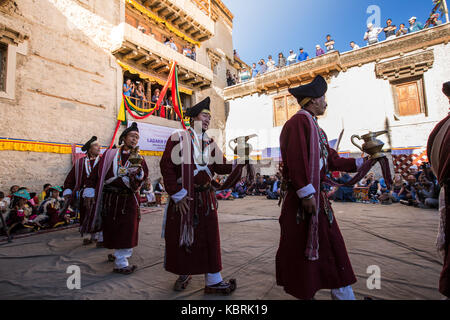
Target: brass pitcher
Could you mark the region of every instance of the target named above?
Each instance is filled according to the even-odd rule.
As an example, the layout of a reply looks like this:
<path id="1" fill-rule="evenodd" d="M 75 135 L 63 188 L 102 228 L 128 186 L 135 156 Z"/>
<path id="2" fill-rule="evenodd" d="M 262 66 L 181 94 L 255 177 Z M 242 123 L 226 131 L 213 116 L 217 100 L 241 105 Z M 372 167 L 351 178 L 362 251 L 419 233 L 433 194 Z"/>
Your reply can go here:
<path id="1" fill-rule="evenodd" d="M 379 136 L 388 133 L 388 131 L 384 131 L 374 132 L 370 132 L 367 134 L 362 136 L 354 135 L 351 137 L 351 141 L 353 145 L 354 145 L 363 152 L 369 155 L 371 159 L 375 159 L 380 158 L 386 156 L 381 152 L 382 148 L 383 150 L 384 142 L 375 138 Z M 356 138 L 360 140 L 364 140 L 364 144 L 361 146 L 357 145 L 354 140 Z"/>
<path id="2" fill-rule="evenodd" d="M 254 134 L 253 135 L 245 136 L 238 137 L 234 139 L 229 141 L 229 146 L 233 151 L 235 156 L 237 156 L 242 159 L 246 161 L 250 160 L 250 154 L 253 150 L 253 149 L 252 145 L 248 143 L 248 140 L 258 135 Z M 234 147 L 230 144 L 234 141 L 235 145 Z"/>
<path id="3" fill-rule="evenodd" d="M 128 160 L 131 164 L 130 167 L 133 168 L 141 168 L 142 165 L 140 164 L 143 162 L 143 158 L 139 153 L 139 148 L 137 145 L 135 148 L 131 149 L 130 156 Z"/>

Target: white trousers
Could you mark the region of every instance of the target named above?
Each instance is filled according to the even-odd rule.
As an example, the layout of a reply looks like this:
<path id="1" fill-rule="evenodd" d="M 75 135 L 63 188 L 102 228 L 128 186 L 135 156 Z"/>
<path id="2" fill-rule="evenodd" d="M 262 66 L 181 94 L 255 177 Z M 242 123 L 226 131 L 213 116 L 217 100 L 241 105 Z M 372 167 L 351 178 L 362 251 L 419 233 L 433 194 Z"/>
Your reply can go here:
<path id="1" fill-rule="evenodd" d="M 124 268 L 128 266 L 129 265 L 128 260 L 128 258 L 130 258 L 132 254 L 133 250 L 132 248 L 128 249 L 116 249 L 114 253 L 115 259 L 115 264 L 116 268 Z"/>
<path id="2" fill-rule="evenodd" d="M 333 300 L 355 300 L 355 297 L 351 286 L 347 286 L 340 288 L 331 290 L 331 296 Z"/>
<path id="3" fill-rule="evenodd" d="M 206 286 L 211 286 L 219 283 L 223 280 L 220 272 L 216 273 L 212 273 L 214 274 L 209 273 L 205 274 L 205 282 Z"/>

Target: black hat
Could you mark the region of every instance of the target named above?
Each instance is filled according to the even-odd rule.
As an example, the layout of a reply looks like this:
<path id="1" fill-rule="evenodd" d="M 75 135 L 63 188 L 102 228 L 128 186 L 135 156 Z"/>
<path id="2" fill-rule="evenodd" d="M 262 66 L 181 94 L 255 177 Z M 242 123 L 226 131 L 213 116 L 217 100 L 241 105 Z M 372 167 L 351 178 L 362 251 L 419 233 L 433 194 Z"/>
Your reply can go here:
<path id="1" fill-rule="evenodd" d="M 85 152 L 89 151 L 90 148 L 92 143 L 96 141 L 97 139 L 97 137 L 96 136 L 92 136 L 92 138 L 90 140 L 85 143 L 81 149 L 84 153 Z"/>
<path id="2" fill-rule="evenodd" d="M 208 97 L 206 98 L 194 106 L 190 108 L 186 111 L 186 116 L 189 117 L 195 117 L 199 115 L 203 110 L 207 110 L 210 111 L 210 98 Z"/>
<path id="3" fill-rule="evenodd" d="M 134 131 L 139 132 L 139 130 L 136 122 L 133 122 L 131 126 L 125 129 L 122 133 L 119 138 L 119 144 L 121 144 L 123 139 L 125 139 L 126 135 L 131 132 Z"/>
<path id="4" fill-rule="evenodd" d="M 289 93 L 295 97 L 299 102 L 302 106 L 308 102 L 313 98 L 318 98 L 323 96 L 327 91 L 328 86 L 326 80 L 322 76 L 318 75 L 311 83 L 294 88 L 288 89 Z M 309 100 L 306 102 L 300 103 L 304 100 Z"/>

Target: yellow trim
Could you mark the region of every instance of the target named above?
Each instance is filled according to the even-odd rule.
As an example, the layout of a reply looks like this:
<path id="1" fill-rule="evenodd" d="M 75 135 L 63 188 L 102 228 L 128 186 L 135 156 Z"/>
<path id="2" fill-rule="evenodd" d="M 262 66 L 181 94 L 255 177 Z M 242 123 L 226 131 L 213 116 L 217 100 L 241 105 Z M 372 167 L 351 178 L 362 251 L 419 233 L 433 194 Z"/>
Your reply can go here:
<path id="1" fill-rule="evenodd" d="M 182 38 L 190 43 L 200 47 L 200 42 L 194 40 L 178 30 L 178 29 L 171 25 L 170 23 L 159 17 L 143 6 L 133 0 L 127 0 L 125 1 L 134 7 L 134 8 L 151 19 L 159 23 L 163 24 L 172 32 L 181 38 Z"/>
<path id="2" fill-rule="evenodd" d="M 117 60 L 117 62 L 124 70 L 128 71 L 133 74 L 138 74 L 142 79 L 146 79 L 151 81 L 156 82 L 163 86 L 168 82 L 161 79 L 143 72 L 138 70 L 123 62 L 119 60 Z M 179 87 L 179 91 L 189 95 L 192 95 L 192 90 L 187 89 L 180 86 Z"/>
<path id="3" fill-rule="evenodd" d="M 150 151 L 140 150 L 140 155 L 145 156 L 156 156 L 161 157 L 163 154 L 163 152 L 159 151 Z"/>

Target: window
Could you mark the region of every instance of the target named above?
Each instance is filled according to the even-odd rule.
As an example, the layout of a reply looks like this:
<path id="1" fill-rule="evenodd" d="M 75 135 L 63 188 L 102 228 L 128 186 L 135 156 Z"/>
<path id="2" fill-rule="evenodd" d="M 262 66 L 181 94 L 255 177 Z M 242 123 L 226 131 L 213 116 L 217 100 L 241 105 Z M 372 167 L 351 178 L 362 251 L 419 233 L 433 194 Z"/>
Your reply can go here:
<path id="1" fill-rule="evenodd" d="M 0 43 L 0 91 L 6 91 L 6 81 L 7 63 L 7 45 Z"/>
<path id="2" fill-rule="evenodd" d="M 300 108 L 297 102 L 296 98 L 289 94 L 281 96 L 274 97 L 274 127 L 283 126 L 287 120 L 288 120 L 294 115 L 298 112 L 299 108 Z"/>
<path id="3" fill-rule="evenodd" d="M 410 78 L 392 82 L 391 83 L 393 91 L 395 106 L 395 112 L 397 116 L 408 116 L 422 114 L 427 114 L 423 82 L 423 76 L 418 77 Z"/>

